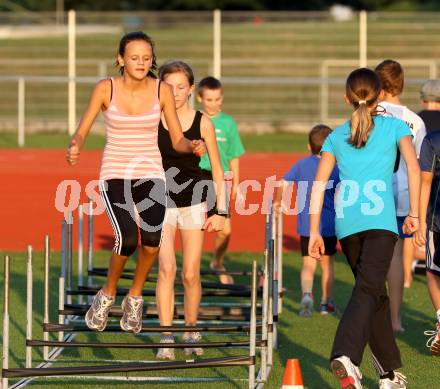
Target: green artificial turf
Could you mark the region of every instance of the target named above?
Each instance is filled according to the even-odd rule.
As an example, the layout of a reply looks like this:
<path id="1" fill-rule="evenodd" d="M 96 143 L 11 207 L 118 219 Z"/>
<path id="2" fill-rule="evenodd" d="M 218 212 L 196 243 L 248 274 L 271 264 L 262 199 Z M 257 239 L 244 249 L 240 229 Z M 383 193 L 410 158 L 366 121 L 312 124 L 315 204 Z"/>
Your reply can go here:
<path id="1" fill-rule="evenodd" d="M 299 285 L 300 255 L 295 252 L 284 255 L 284 285 L 288 290 L 285 295 L 279 326 L 279 346 L 274 355 L 274 365 L 266 388 L 280 388 L 285 363 L 288 358 L 299 358 L 305 387 L 313 389 L 335 388 L 339 386 L 330 373 L 328 359 L 338 319 L 332 316 L 324 317 L 317 313 L 311 318 L 302 318 L 298 316 L 300 293 Z M 425 276 L 416 275 L 412 288 L 405 291 L 403 310 L 403 324 L 407 331 L 398 335 L 398 344 L 400 348 L 404 365 L 402 372 L 409 377 L 409 388 L 436 388 L 440 379 L 440 358 L 430 357 L 423 330 L 434 329 L 434 313 L 427 293 Z M 26 265 L 26 253 L 10 253 L 12 258 L 11 291 L 10 367 L 24 365 L 25 352 L 24 341 L 25 337 Z M 89 364 L 100 364 L 100 359 L 110 360 L 114 359 L 153 360 L 155 355 L 152 351 L 93 349 L 69 349 L 64 351 L 60 360 L 54 366 L 74 366 L 85 360 Z M 240 367 L 196 370 L 187 370 L 144 373 L 149 376 L 211 377 L 218 376 L 238 379 L 247 377 L 247 369 Z M 41 339 L 43 274 L 43 254 L 37 252 L 34 256 L 34 339 Z M 337 256 L 335 263 L 335 298 L 340 310 L 344 308 L 351 292 L 352 276 L 342 256 Z M 101 388 L 103 383 L 92 378 L 87 381 L 70 378 L 60 379 L 38 379 L 31 386 L 37 388 L 76 388 L 80 386 L 84 388 Z M 233 388 L 246 388 L 246 381 L 231 381 L 219 383 L 183 383 L 166 385 L 162 383 L 150 384 L 154 387 L 185 388 Z M 157 336 L 136 338 L 130 334 L 113 335 L 95 333 L 78 335 L 76 340 L 122 341 L 126 339 L 140 342 L 157 341 Z M 55 310 L 57 305 L 57 277 L 59 273 L 59 254 L 53 253 L 51 269 L 51 321 L 56 322 Z M 261 261 L 263 255 L 252 253 L 232 253 L 228 255 L 230 269 L 250 269 L 252 258 Z M 367 350 L 361 368 L 364 377 L 363 384 L 366 389 L 376 389 L 378 385 Z M 246 354 L 247 350 L 208 349 L 206 357 Z M 95 253 L 96 266 L 105 266 L 109 253 L 103 251 Z M 320 274 L 319 270 L 315 280 L 315 292 L 316 300 L 320 299 Z M 208 340 L 244 339 L 238 336 L 211 336 Z M 40 349 L 33 351 L 34 365 L 41 361 L 42 355 Z M 134 388 L 143 387 L 145 383 L 124 383 L 123 388 Z M 105 382 L 106 388 L 121 387 L 121 382 Z M 209 255 L 203 258 L 202 268 L 208 268 Z M 236 277 L 236 282 L 247 283 L 249 279 Z M 184 359 L 183 351 L 177 351 L 177 357 Z M 205 303 L 213 299 L 204 298 Z M 133 262 L 126 265 L 133 268 Z M 152 284 L 148 282 L 147 287 L 152 288 Z M 152 297 L 146 300 L 153 303 Z M 314 305 L 318 308 L 318 300 Z"/>

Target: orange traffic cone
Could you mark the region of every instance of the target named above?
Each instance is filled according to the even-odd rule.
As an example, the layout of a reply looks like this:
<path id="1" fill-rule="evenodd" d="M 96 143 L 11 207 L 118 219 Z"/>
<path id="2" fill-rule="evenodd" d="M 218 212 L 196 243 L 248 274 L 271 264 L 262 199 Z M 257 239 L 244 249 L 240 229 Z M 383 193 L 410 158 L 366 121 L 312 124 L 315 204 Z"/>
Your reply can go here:
<path id="1" fill-rule="evenodd" d="M 281 389 L 304 389 L 299 360 L 297 359 L 289 359 L 287 361 Z"/>

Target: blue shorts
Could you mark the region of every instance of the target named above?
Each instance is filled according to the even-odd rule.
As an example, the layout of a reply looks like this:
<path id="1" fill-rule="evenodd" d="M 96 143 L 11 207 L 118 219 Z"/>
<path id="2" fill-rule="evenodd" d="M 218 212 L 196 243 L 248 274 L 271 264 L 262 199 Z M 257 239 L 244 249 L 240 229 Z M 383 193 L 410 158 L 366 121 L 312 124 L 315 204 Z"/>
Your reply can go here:
<path id="1" fill-rule="evenodd" d="M 397 216 L 397 224 L 398 228 L 399 238 L 403 239 L 406 238 L 412 238 L 413 236 L 413 234 L 405 234 L 402 229 L 404 221 L 406 217 L 403 217 Z"/>

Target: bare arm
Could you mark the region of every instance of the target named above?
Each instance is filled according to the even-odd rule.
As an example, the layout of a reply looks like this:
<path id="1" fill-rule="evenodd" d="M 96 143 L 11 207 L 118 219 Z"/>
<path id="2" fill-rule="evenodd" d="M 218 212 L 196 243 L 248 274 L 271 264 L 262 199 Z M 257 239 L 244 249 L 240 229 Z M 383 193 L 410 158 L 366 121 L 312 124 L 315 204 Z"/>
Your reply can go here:
<path id="1" fill-rule="evenodd" d="M 316 259 L 320 259 L 320 255 L 324 253 L 324 243 L 320 234 L 319 225 L 320 227 L 320 221 L 324 198 L 324 193 L 330 176 L 336 163 L 334 155 L 328 152 L 324 152 L 320 161 L 312 188 L 310 202 L 310 229 L 309 252 L 309 256 L 310 256 Z"/>
<path id="2" fill-rule="evenodd" d="M 239 157 L 235 157 L 237 158 L 234 158 L 229 161 L 230 167 L 232 174 L 232 192 L 231 194 L 232 200 L 234 203 L 237 193 L 237 191 L 240 180 Z"/>
<path id="3" fill-rule="evenodd" d="M 202 116 L 201 125 L 201 134 L 205 142 L 207 149 L 212 169 L 212 175 L 215 185 L 217 204 L 218 209 L 222 210 L 226 210 L 226 192 L 224 182 L 224 176 L 217 144 L 215 130 L 213 124 L 206 116 Z M 217 230 L 223 229 L 224 217 L 220 220 L 218 215 L 214 215 L 207 220 L 207 224 L 210 224 L 212 229 Z"/>
<path id="4" fill-rule="evenodd" d="M 110 97 L 111 88 L 111 84 L 109 80 L 103 80 L 98 82 L 92 93 L 85 111 L 82 117 L 75 133 L 70 140 L 68 150 L 66 157 L 68 162 L 72 165 L 76 164 L 79 156 L 79 152 L 83 145 L 92 125 L 103 106 L 105 106 Z"/>
<path id="5" fill-rule="evenodd" d="M 177 152 L 184 153 L 192 153 L 194 148 L 191 141 L 190 141 L 183 136 L 183 132 L 176 112 L 175 105 L 174 97 L 170 86 L 164 82 L 162 82 L 160 91 L 160 100 L 161 108 L 163 112 L 168 128 L 173 147 Z"/>
<path id="6" fill-rule="evenodd" d="M 433 173 L 422 171 L 421 174 L 421 185 L 419 207 L 420 227 L 418 231 L 414 234 L 414 241 L 417 246 L 423 246 L 426 242 L 427 220 L 426 220 L 429 201 L 432 183 L 433 177 Z"/>
<path id="7" fill-rule="evenodd" d="M 414 217 L 407 217 L 405 220 L 406 229 L 407 233 L 415 232 L 418 228 L 419 223 L 417 218 L 419 215 L 420 180 L 420 168 L 412 142 L 411 137 L 409 136 L 405 136 L 400 139 L 399 145 L 400 151 L 407 165 L 409 194 L 410 206 L 409 215 Z"/>

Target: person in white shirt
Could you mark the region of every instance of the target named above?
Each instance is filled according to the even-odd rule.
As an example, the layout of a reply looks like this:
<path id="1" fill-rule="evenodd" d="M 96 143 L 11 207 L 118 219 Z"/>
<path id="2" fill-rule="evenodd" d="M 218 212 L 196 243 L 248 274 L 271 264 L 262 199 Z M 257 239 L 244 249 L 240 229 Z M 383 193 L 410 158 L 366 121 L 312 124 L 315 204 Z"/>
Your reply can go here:
<path id="1" fill-rule="evenodd" d="M 404 260 L 412 262 L 414 257 L 414 247 L 412 241 L 412 235 L 407 235 L 403 233 L 402 228 L 403 221 L 408 214 L 409 208 L 409 198 L 407 172 L 407 167 L 405 162 L 399 154 L 395 166 L 393 181 L 397 220 L 399 229 L 399 238 L 396 244 L 393 257 L 388 275 L 388 285 L 390 298 L 391 318 L 394 331 L 404 331 L 401 320 L 400 308 L 402 303 L 404 281 L 403 264 Z M 393 60 L 386 60 L 377 65 L 375 71 L 381 80 L 382 86 L 381 100 L 379 104 L 379 110 L 382 108 L 384 114 L 403 120 L 409 127 L 413 135 L 413 145 L 416 152 L 417 158 L 419 158 L 421 146 L 426 133 L 425 125 L 422 119 L 415 113 L 402 104 L 400 98 L 404 85 L 404 74 L 402 66 L 397 62 Z M 416 217 L 419 215 L 412 215 Z"/>

